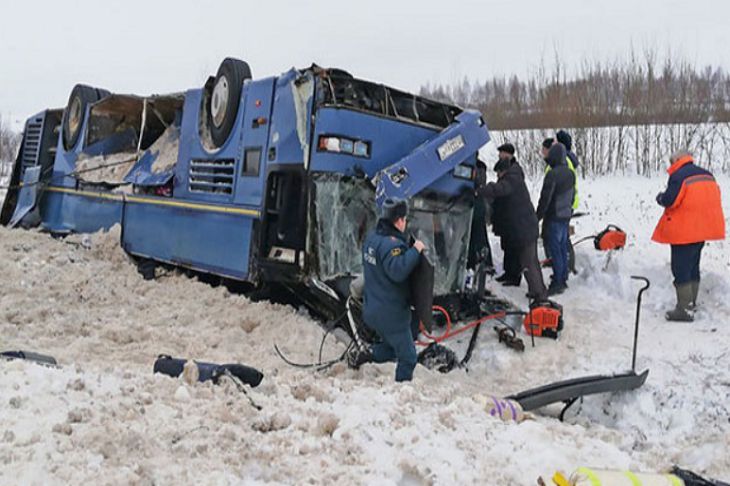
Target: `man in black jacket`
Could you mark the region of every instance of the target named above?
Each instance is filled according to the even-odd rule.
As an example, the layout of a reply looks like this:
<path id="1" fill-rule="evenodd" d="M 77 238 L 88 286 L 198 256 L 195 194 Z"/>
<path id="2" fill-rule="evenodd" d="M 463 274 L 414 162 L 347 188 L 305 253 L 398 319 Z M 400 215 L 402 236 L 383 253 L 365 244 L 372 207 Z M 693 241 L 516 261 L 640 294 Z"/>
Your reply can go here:
<path id="1" fill-rule="evenodd" d="M 548 246 L 552 260 L 553 275 L 548 291 L 549 295 L 561 294 L 567 287 L 568 267 L 568 229 L 571 216 L 574 196 L 575 175 L 568 167 L 566 160 L 566 148 L 560 143 L 556 143 L 549 150 L 545 159 L 551 169 L 545 175 L 537 210 L 537 216 L 538 220 L 544 219 L 547 227 Z"/>
<path id="2" fill-rule="evenodd" d="M 495 280 L 505 286 L 519 286 L 521 282 L 521 269 L 519 259 L 519 247 L 515 247 L 509 236 L 508 222 L 507 219 L 508 213 L 505 207 L 505 201 L 501 198 L 496 198 L 487 202 L 492 205 L 492 216 L 491 220 L 493 233 L 500 238 L 500 245 L 503 251 L 503 274 L 497 277 Z M 499 161 L 505 161 L 508 165 L 517 162 L 514 156 L 515 150 L 513 145 L 508 142 L 498 147 L 498 151 Z M 520 173 L 522 170 L 518 163 L 518 165 Z"/>
<path id="3" fill-rule="evenodd" d="M 476 192 L 495 208 L 493 219 L 498 219 L 502 246 L 505 250 L 505 266 L 507 266 L 508 250 L 516 259 L 514 272 L 519 277 L 524 269 L 529 291 L 528 295 L 535 300 L 544 300 L 547 295 L 537 255 L 538 223 L 526 184 L 523 171 L 516 159 L 513 156 L 509 158 L 500 158 L 494 168 L 498 175 L 498 180 L 479 187 Z M 510 143 L 499 147 L 500 152 L 514 154 L 514 148 Z"/>

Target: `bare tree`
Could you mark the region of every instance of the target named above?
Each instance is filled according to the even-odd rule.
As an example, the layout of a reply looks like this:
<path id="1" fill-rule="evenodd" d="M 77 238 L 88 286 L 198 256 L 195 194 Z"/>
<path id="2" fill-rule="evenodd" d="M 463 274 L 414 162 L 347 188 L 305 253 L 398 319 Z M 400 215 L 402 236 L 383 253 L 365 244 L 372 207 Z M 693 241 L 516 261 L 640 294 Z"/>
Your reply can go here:
<path id="1" fill-rule="evenodd" d="M 0 179 L 7 175 L 8 175 L 16 156 L 20 143 L 21 136 L 10 128 L 9 124 L 5 123 L 3 117 L 0 115 Z"/>
<path id="2" fill-rule="evenodd" d="M 471 82 L 465 78 L 456 86 L 424 86 L 420 94 L 481 111 L 497 139 L 503 134 L 529 153 L 528 159 L 535 157 L 542 137 L 554 135 L 556 129 L 567 128 L 573 131 L 576 150 L 583 160 L 583 173 L 600 174 L 627 171 L 648 175 L 660 169 L 669 153 L 680 148 L 687 148 L 702 156 L 705 164 L 725 171 L 730 160 L 730 141 L 727 134 L 730 121 L 730 75 L 721 69 L 711 66 L 699 67 L 668 51 L 660 64 L 657 49 L 645 48 L 639 53 L 632 50 L 627 59 L 607 63 L 584 61 L 571 79 L 567 75 L 567 70 L 556 51 L 550 68 L 546 67 L 544 59 L 527 79 L 495 77 L 484 82 Z"/>

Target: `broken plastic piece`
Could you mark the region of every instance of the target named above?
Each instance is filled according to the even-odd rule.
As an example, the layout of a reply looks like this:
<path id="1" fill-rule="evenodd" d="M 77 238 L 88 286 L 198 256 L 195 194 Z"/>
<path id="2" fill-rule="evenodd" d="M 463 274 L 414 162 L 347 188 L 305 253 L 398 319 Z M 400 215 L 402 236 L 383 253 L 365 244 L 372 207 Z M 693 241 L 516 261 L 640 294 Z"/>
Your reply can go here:
<path id="1" fill-rule="evenodd" d="M 54 358 L 50 356 L 28 351 L 23 351 L 19 350 L 17 351 L 10 351 L 0 352 L 0 357 L 8 359 L 21 359 L 35 362 L 41 364 L 53 366 L 57 366 L 57 362 Z"/>
<path id="2" fill-rule="evenodd" d="M 210 380 L 217 384 L 220 377 L 226 375 L 227 372 L 234 376 L 244 383 L 254 387 L 258 386 L 263 378 L 263 374 L 257 369 L 241 364 L 220 364 L 194 361 L 198 369 L 198 381 L 202 382 Z M 167 355 L 160 355 L 154 364 L 153 372 L 165 374 L 172 377 L 177 377 L 181 375 L 188 360 L 173 358 Z"/>

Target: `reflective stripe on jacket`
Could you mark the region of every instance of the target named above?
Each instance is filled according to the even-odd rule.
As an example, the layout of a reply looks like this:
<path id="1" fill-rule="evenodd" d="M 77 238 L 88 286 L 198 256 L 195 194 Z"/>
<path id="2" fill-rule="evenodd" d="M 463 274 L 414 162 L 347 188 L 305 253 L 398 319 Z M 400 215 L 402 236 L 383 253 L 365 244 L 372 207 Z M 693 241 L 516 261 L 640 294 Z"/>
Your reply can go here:
<path id="1" fill-rule="evenodd" d="M 711 240 L 721 240 L 725 238 L 725 221 L 722 208 L 720 188 L 711 173 L 693 164 L 693 159 L 688 156 L 677 160 L 668 170 L 670 176 L 667 191 L 657 196 L 657 202 L 666 207 L 653 233 L 652 240 L 660 243 L 677 244 L 688 244 Z"/>

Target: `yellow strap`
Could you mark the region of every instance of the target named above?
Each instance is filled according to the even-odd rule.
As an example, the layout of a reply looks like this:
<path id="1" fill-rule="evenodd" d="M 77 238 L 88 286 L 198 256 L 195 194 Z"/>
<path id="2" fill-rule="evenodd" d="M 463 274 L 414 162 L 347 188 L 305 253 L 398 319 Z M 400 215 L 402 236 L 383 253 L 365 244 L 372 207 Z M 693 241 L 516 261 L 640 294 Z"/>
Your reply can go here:
<path id="1" fill-rule="evenodd" d="M 80 196 L 119 201 L 176 207 L 206 211 L 234 214 L 238 214 L 257 217 L 261 214 L 256 210 L 248 209 L 237 207 L 187 202 L 179 199 L 156 197 L 147 197 L 115 193 L 84 191 L 58 186 L 48 186 L 45 190 L 53 192 L 65 193 Z"/>
<path id="2" fill-rule="evenodd" d="M 553 483 L 557 486 L 570 486 L 570 484 L 568 480 L 563 476 L 561 472 L 557 472 L 553 475 L 552 479 Z"/>
<path id="3" fill-rule="evenodd" d="M 580 474 L 584 475 L 588 478 L 591 483 L 592 486 L 601 486 L 601 482 L 600 480 L 592 470 L 586 467 L 581 467 L 576 471 Z"/>
<path id="4" fill-rule="evenodd" d="M 630 480 L 633 486 L 641 486 L 642 484 L 641 482 L 636 475 L 632 472 L 628 470 L 624 472 L 625 476 Z"/>
<path id="5" fill-rule="evenodd" d="M 667 479 L 671 482 L 672 486 L 685 486 L 685 484 L 683 480 L 676 476 L 671 474 L 667 474 L 669 475 L 666 475 Z"/>

